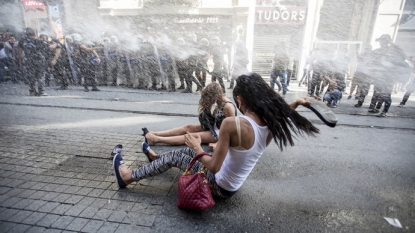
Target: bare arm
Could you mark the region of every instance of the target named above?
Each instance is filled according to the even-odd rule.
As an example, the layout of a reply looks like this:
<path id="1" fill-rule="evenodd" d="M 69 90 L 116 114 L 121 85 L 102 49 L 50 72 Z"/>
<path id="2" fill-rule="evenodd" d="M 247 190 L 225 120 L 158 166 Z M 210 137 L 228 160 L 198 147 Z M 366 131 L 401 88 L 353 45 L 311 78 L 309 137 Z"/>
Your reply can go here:
<path id="1" fill-rule="evenodd" d="M 51 65 L 55 65 L 57 60 L 59 57 L 61 52 L 61 48 L 57 48 L 55 52 L 55 55 L 51 62 Z"/>
<path id="2" fill-rule="evenodd" d="M 236 110 L 233 104 L 229 103 L 226 103 L 224 106 L 223 111 L 223 115 L 224 113 L 225 117 L 233 117 L 235 116 L 235 112 Z M 213 143 L 209 143 L 209 147 L 211 151 L 214 151 L 217 145 L 217 142 Z M 229 101 L 231 100 L 226 100 Z"/>
<path id="3" fill-rule="evenodd" d="M 225 118 L 226 123 L 221 125 L 220 135 L 219 140 L 217 144 L 212 157 L 208 156 L 203 156 L 200 160 L 207 169 L 214 174 L 220 170 L 229 148 L 231 141 L 231 135 L 235 133 L 236 134 L 235 118 L 228 117 L 230 118 Z M 192 149 L 198 154 L 204 151 L 200 144 L 200 137 L 194 137 L 190 134 L 185 134 L 185 142 L 188 147 Z"/>
<path id="4" fill-rule="evenodd" d="M 99 56 L 95 50 L 96 48 L 100 48 L 101 47 L 97 47 L 89 48 L 84 45 L 80 45 L 80 49 L 84 50 L 85 51 L 92 52 L 93 54 L 97 59 L 98 64 L 100 63 L 100 59 Z"/>
<path id="5" fill-rule="evenodd" d="M 49 49 L 53 49 L 58 48 L 58 46 L 57 48 L 58 44 L 54 42 L 50 43 L 48 47 Z"/>
<path id="6" fill-rule="evenodd" d="M 235 108 L 233 104 L 231 103 L 225 103 L 223 110 L 223 114 L 227 117 L 234 117 L 235 115 Z M 228 101 L 230 101 L 229 99 Z"/>
<path id="7" fill-rule="evenodd" d="M 295 109 L 300 105 L 306 106 L 311 104 L 310 103 L 307 98 L 308 97 L 301 97 L 297 99 L 290 103 L 289 106 L 294 109 Z"/>
<path id="8" fill-rule="evenodd" d="M 96 51 L 94 50 L 92 50 L 92 52 L 96 58 L 97 60 L 98 65 L 100 62 L 100 58 Z"/>
<path id="9" fill-rule="evenodd" d="M 93 47 L 89 48 L 82 44 L 81 46 L 80 44 L 80 48 L 85 51 L 89 51 L 92 52 L 96 50 L 96 49 L 100 49 L 102 47 Z"/>

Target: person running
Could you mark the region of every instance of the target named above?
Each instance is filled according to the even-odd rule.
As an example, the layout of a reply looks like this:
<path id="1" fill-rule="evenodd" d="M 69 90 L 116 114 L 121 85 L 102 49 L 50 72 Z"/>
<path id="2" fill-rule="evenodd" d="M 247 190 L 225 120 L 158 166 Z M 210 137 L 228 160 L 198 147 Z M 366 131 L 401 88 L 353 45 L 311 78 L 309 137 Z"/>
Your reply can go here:
<path id="1" fill-rule="evenodd" d="M 225 96 L 219 84 L 215 82 L 209 84 L 202 90 L 199 102 L 199 114 L 205 114 L 211 119 L 210 126 L 205 124 L 190 124 L 180 127 L 164 131 L 154 132 L 155 131 L 144 132 L 147 142 L 151 145 L 155 145 L 159 143 L 163 143 L 171 145 L 185 145 L 185 139 L 184 135 L 188 133 L 197 134 L 201 136 L 202 143 L 214 143 L 209 145 L 213 149 L 218 139 L 219 131 L 224 118 L 236 116 L 236 108 L 230 99 Z M 216 105 L 212 115 L 210 109 L 215 103 Z M 143 127 L 143 131 L 147 130 Z"/>
<path id="2" fill-rule="evenodd" d="M 260 75 L 253 73 L 239 76 L 233 91 L 233 98 L 243 116 L 225 118 L 221 127 L 219 141 L 211 157 L 201 146 L 201 137 L 197 134 L 188 134 L 184 136 L 187 147 L 160 154 L 149 148 L 148 144 L 144 142 L 142 148 L 144 153 L 149 157 L 150 163 L 137 169 L 131 170 L 125 165 L 121 155 L 120 145 L 114 148 L 115 154 L 113 161 L 113 166 L 119 188 L 124 188 L 133 182 L 160 174 L 175 166 L 184 171 L 194 156 L 203 155 L 192 168 L 192 172 L 198 171 L 203 167 L 207 168 L 206 174 L 214 196 L 225 198 L 229 198 L 236 193 L 246 180 L 272 139 L 277 144 L 280 150 L 289 145 L 293 146 L 295 136 L 304 134 L 311 135 L 316 135 L 320 131 L 308 120 L 294 110 L 298 105 L 307 105 L 311 103 L 305 98 L 300 98 L 289 104 L 266 83 Z"/>

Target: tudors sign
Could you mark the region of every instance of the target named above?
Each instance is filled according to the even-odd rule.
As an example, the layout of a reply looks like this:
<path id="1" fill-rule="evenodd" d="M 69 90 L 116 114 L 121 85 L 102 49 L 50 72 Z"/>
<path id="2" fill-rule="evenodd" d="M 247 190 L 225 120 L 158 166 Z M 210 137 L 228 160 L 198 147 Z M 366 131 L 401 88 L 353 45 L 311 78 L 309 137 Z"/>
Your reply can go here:
<path id="1" fill-rule="evenodd" d="M 304 24 L 306 19 L 307 8 L 303 7 L 290 7 L 288 6 L 283 8 L 273 7 L 259 7 L 255 8 L 255 24 Z"/>

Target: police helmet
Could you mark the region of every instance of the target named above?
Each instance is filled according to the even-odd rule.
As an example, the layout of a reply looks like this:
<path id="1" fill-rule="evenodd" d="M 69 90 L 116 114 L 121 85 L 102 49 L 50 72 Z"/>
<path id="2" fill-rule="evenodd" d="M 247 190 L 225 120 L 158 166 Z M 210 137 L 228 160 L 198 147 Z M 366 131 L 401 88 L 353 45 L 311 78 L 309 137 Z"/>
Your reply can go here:
<path id="1" fill-rule="evenodd" d="M 69 41 L 72 42 L 73 40 L 71 36 L 67 35 L 66 37 L 65 35 L 65 41 L 71 40 Z"/>
<path id="2" fill-rule="evenodd" d="M 178 44 L 182 46 L 186 45 L 186 43 L 184 39 L 185 38 L 178 38 L 177 40 Z"/>
<path id="3" fill-rule="evenodd" d="M 71 35 L 73 36 L 72 37 L 75 42 L 81 42 L 83 38 L 82 37 L 80 34 L 75 33 Z"/>
<path id="4" fill-rule="evenodd" d="M 195 42 L 196 44 L 197 40 L 197 35 L 193 33 L 188 34 L 186 35 L 186 39 L 191 42 Z"/>
<path id="5" fill-rule="evenodd" d="M 392 42 L 392 39 L 390 35 L 388 34 L 384 34 L 382 35 L 374 41 L 377 41 L 375 42 L 383 41 Z"/>
<path id="6" fill-rule="evenodd" d="M 143 42 L 144 40 L 143 35 L 139 34 L 138 35 L 137 33 L 136 38 L 138 42 Z"/>
<path id="7" fill-rule="evenodd" d="M 35 32 L 34 29 L 33 29 L 29 27 L 28 26 L 25 30 L 25 34 L 28 36 L 35 36 Z"/>
<path id="8" fill-rule="evenodd" d="M 154 42 L 154 38 L 152 36 L 148 36 L 146 39 L 146 42 L 153 44 Z"/>
<path id="9" fill-rule="evenodd" d="M 115 36 L 111 36 L 110 38 L 111 42 L 116 43 L 118 42 L 118 38 Z"/>
<path id="10" fill-rule="evenodd" d="M 217 36 L 213 36 L 211 39 L 211 43 L 214 45 L 219 45 L 221 42 L 220 38 Z"/>
<path id="11" fill-rule="evenodd" d="M 205 46 L 209 46 L 209 40 L 206 38 L 202 38 L 199 42 L 200 45 Z"/>
<path id="12" fill-rule="evenodd" d="M 49 35 L 50 34 L 45 31 L 42 31 L 38 33 L 39 38 L 40 36 L 44 36 L 48 37 Z"/>

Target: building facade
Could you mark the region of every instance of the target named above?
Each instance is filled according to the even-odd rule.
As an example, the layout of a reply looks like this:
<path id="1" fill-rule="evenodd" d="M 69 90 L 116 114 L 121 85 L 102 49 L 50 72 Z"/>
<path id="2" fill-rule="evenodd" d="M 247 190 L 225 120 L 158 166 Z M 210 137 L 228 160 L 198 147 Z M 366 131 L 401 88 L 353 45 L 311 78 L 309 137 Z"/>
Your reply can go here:
<path id="1" fill-rule="evenodd" d="M 334 51 L 345 50 L 351 58 L 351 71 L 363 44 L 371 44 L 373 48 L 377 48 L 376 38 L 383 34 L 390 34 L 394 41 L 406 51 L 408 56 L 415 53 L 413 45 L 415 27 L 414 12 L 415 0 L 240 0 L 178 0 L 174 1 L 152 0 L 98 0 L 94 1 L 74 0 L 4 0 L 2 9 L 12 6 L 21 14 L 23 23 L 16 24 L 16 28 L 23 26 L 30 26 L 40 30 L 51 30 L 60 36 L 73 32 L 86 33 L 88 37 L 102 37 L 104 31 L 121 37 L 126 33 L 146 33 L 150 30 L 176 37 L 188 33 L 195 33 L 198 39 L 218 35 L 229 53 L 235 40 L 240 39 L 246 43 L 249 54 L 249 69 L 264 76 L 269 76 L 272 58 L 276 47 L 285 46 L 296 65 L 295 76 L 301 76 L 307 55 L 315 48 L 324 47 Z"/>

